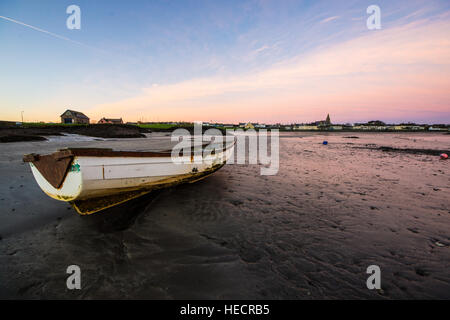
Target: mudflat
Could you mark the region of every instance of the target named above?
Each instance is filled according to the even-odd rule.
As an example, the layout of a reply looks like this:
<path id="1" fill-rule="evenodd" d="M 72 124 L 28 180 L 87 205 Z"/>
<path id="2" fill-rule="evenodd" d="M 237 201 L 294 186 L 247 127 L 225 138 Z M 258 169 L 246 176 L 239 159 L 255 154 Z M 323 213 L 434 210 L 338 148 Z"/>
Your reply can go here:
<path id="1" fill-rule="evenodd" d="M 280 135 L 280 169 L 276 176 L 261 176 L 259 165 L 227 165 L 205 180 L 160 191 L 99 214 L 81 217 L 66 203 L 50 199 L 38 187 L 27 164 L 22 163 L 22 154 L 51 152 L 64 147 L 106 147 L 118 150 L 162 150 L 167 148 L 169 137 L 165 134 L 151 133 L 144 139 L 108 139 L 104 141 L 73 141 L 55 138 L 48 141 L 19 142 L 0 144 L 0 298 L 126 298 L 171 299 L 444 299 L 450 299 L 450 160 L 439 160 L 438 152 L 450 150 L 450 135 L 439 133 L 287 133 Z M 66 268 L 74 264 L 81 267 L 82 290 L 68 290 L 66 286 Z M 381 270 L 381 290 L 369 290 L 366 286 L 366 268 L 377 264 Z"/>

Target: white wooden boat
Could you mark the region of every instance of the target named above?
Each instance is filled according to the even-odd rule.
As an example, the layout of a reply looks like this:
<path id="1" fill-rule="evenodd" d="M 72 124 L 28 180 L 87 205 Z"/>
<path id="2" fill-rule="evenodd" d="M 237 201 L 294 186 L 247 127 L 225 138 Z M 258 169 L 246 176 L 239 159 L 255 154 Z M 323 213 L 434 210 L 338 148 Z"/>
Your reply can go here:
<path id="1" fill-rule="evenodd" d="M 212 147 L 215 151 L 194 158 L 194 153 L 180 156 L 181 163 L 175 163 L 171 156 L 171 151 L 155 152 L 123 151 L 115 151 L 111 149 L 95 148 L 73 148 L 63 149 L 49 155 L 28 154 L 24 156 L 23 160 L 30 163 L 32 172 L 40 188 L 49 196 L 55 199 L 68 202 L 82 215 L 94 213 L 143 195 L 157 189 L 188 182 L 192 183 L 201 179 L 220 169 L 233 153 L 235 140 Z M 200 147 L 200 154 L 205 150 Z"/>

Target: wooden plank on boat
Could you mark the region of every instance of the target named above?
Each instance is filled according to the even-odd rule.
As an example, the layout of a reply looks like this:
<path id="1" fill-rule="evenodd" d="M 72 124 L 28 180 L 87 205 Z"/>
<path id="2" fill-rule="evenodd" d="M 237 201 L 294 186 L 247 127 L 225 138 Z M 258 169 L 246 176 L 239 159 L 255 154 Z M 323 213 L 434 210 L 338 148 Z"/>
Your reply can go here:
<path id="1" fill-rule="evenodd" d="M 67 156 L 58 158 L 53 155 L 35 156 L 30 155 L 24 156 L 24 161 L 27 160 L 26 162 L 31 162 L 37 169 L 54 188 L 60 188 L 64 180 L 72 162 L 73 158 L 72 156 Z"/>

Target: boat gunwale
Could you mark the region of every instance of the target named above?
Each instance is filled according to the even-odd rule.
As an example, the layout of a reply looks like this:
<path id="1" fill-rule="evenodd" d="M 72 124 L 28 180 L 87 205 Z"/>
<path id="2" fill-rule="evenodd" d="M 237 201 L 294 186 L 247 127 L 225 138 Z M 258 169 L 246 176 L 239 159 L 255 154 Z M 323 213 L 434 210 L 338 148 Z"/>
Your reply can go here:
<path id="1" fill-rule="evenodd" d="M 150 157 L 148 158 L 156 157 L 172 157 L 172 150 L 166 150 L 157 152 L 151 151 L 126 151 L 114 150 L 110 148 L 68 148 L 64 149 L 61 149 L 49 155 L 58 160 L 69 157 Z M 31 153 L 33 154 L 27 154 L 23 156 L 23 162 L 34 162 L 38 160 L 42 155 Z M 227 144 L 220 149 L 214 149 L 211 151 L 223 152 L 227 150 L 235 145 L 235 141 L 232 143 Z M 205 146 L 209 146 L 210 144 L 202 145 L 202 149 L 203 151 Z M 194 148 L 191 148 L 192 153 L 191 151 L 190 156 L 194 152 Z"/>

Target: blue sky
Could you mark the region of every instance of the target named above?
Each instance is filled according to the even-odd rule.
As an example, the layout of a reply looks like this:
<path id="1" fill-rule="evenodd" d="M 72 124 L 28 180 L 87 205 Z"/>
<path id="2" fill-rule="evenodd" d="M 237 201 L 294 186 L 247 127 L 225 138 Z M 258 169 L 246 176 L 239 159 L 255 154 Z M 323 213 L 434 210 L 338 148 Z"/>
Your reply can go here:
<path id="1" fill-rule="evenodd" d="M 378 115 L 383 118 L 382 110 L 377 114 L 362 112 L 360 116 L 344 108 L 342 113 L 338 106 L 321 103 L 316 113 L 307 111 L 314 108 L 299 102 L 292 114 L 286 111 L 296 105 L 287 91 L 288 87 L 253 88 L 249 91 L 231 89 L 212 94 L 178 99 L 177 104 L 165 100 L 158 105 L 149 97 L 137 98 L 152 88 L 163 86 L 173 89 L 173 95 L 179 94 L 177 85 L 203 78 L 202 84 L 220 79 L 222 88 L 227 82 L 256 81 L 248 75 L 257 75 L 263 70 L 269 70 L 315 53 L 325 52 L 334 46 L 368 35 L 366 7 L 376 3 L 382 10 L 382 31 L 408 26 L 419 20 L 429 26 L 437 20 L 447 23 L 450 1 L 222 1 L 99 1 L 71 0 L 21 1 L 1 0 L 0 5 L 0 16 L 11 18 L 84 44 L 78 45 L 0 18 L 0 65 L 2 71 L 0 77 L 0 118 L 10 120 L 19 119 L 22 109 L 29 121 L 39 120 L 56 121 L 66 107 L 80 109 L 95 119 L 105 116 L 121 116 L 130 121 L 144 120 L 184 120 L 170 118 L 177 114 L 185 118 L 191 113 L 201 120 L 234 121 L 245 120 L 272 122 L 308 121 L 327 111 L 343 120 L 354 121 Z M 425 121 L 450 120 L 448 113 L 442 111 L 442 104 L 448 103 L 447 96 L 443 96 L 434 110 L 425 109 L 404 120 Z M 275 109 L 278 101 L 283 101 L 283 112 L 266 112 L 251 119 L 261 90 L 270 97 Z M 81 9 L 81 30 L 66 29 L 66 7 L 76 3 Z M 400 113 L 386 118 L 393 121 L 404 116 Z M 247 110 L 243 101 L 248 101 L 252 106 Z M 112 114 L 106 114 L 109 105 Z M 294 91 L 298 88 L 294 86 L 288 90 Z M 299 85 L 299 97 L 303 88 Z M 161 110 L 173 110 L 166 113 Z"/>

